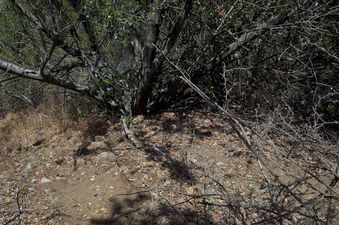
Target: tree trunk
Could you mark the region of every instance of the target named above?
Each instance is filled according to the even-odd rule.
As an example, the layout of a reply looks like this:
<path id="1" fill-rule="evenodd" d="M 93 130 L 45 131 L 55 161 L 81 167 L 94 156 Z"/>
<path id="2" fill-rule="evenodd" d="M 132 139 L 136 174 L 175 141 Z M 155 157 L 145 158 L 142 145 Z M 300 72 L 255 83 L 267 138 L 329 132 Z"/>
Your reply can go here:
<path id="1" fill-rule="evenodd" d="M 138 87 L 137 92 L 132 103 L 132 115 L 146 114 L 147 110 L 148 100 L 152 94 L 154 82 L 156 80 L 157 72 L 157 67 L 154 62 L 156 50 L 154 46 L 156 44 L 159 34 L 160 20 L 161 20 L 159 0 L 154 0 L 154 9 L 150 12 L 148 26 L 146 30 L 146 36 L 145 45 L 143 49 L 142 68 L 141 75 L 141 79 Z"/>
<path id="2" fill-rule="evenodd" d="M 159 1 L 155 0 L 154 5 L 155 11 L 150 12 L 148 29 L 147 28 L 146 41 L 145 46 L 143 52 L 143 60 L 142 77 L 134 100 L 132 106 L 132 114 L 136 115 L 141 114 L 147 114 L 147 109 L 148 101 L 152 95 L 154 84 L 160 72 L 159 69 L 161 65 L 164 60 L 164 55 L 166 55 L 171 51 L 174 46 L 188 16 L 191 10 L 192 10 L 193 0 L 186 0 L 184 4 L 183 9 L 181 13 L 178 17 L 172 29 L 167 38 L 163 54 L 155 60 L 156 49 L 154 45 L 156 44 L 159 34 L 159 30 L 161 21 L 161 13 Z M 157 61 L 156 63 L 153 61 Z"/>

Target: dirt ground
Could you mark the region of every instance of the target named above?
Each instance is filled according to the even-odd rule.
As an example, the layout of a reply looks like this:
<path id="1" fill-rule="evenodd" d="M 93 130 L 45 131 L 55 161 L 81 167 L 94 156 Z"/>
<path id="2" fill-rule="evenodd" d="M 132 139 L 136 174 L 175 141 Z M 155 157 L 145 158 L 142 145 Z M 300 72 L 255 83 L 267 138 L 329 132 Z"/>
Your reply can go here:
<path id="1" fill-rule="evenodd" d="M 148 118 L 138 117 L 133 120 L 133 127 L 137 136 L 151 147 L 139 151 L 124 137 L 119 120 L 85 118 L 79 122 L 57 124 L 44 122 L 44 128 L 37 125 L 38 119 L 32 121 L 24 132 L 23 124 L 19 123 L 13 127 L 7 125 L 13 118 L 1 119 L 0 124 L 2 138 L 0 160 L 0 196 L 1 200 L 0 215 L 0 224 L 36 224 L 53 225 L 62 224 L 66 225 L 143 224 L 226 224 L 232 220 L 232 214 L 222 207 L 231 201 L 240 203 L 242 199 L 252 199 L 256 202 L 265 197 L 266 189 L 262 186 L 264 178 L 260 164 L 248 152 L 229 127 L 215 115 L 199 113 L 175 113 L 169 112 Z M 251 224 L 255 222 L 257 215 L 249 215 L 245 206 L 238 211 L 246 221 L 237 221 L 242 224 Z M 15 130 L 27 134 L 15 137 L 21 144 L 14 142 L 12 134 Z M 39 118 L 39 115 L 33 114 L 29 116 Z"/>

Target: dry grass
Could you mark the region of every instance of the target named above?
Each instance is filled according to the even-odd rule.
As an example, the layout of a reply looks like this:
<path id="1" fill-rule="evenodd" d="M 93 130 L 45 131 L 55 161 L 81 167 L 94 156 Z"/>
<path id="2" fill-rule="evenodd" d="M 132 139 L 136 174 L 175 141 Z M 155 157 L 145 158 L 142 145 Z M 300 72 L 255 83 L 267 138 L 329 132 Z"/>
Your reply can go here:
<path id="1" fill-rule="evenodd" d="M 18 113 L 8 113 L 4 119 L 0 120 L 0 144 L 1 148 L 5 153 L 9 151 L 18 150 L 23 150 L 31 146 L 35 143 L 43 138 L 50 137 L 54 135 L 62 130 L 62 120 L 60 120 L 60 117 L 56 117 L 51 113 L 42 112 L 38 110 L 34 109 L 27 109 Z"/>
<path id="2" fill-rule="evenodd" d="M 5 154 L 12 151 L 22 151 L 30 147 L 35 143 L 44 139 L 48 139 L 53 136 L 59 133 L 64 133 L 68 131 L 76 129 L 85 132 L 90 125 L 88 121 L 93 121 L 93 118 L 89 119 L 85 115 L 75 115 L 74 111 L 82 111 L 72 104 L 66 105 L 67 104 L 61 105 L 55 102 L 47 102 L 42 104 L 37 108 L 30 107 L 18 112 L 13 113 L 13 112 L 8 113 L 4 118 L 0 119 L 0 154 Z"/>
<path id="3" fill-rule="evenodd" d="M 7 113 L 5 117 L 0 119 L 0 155 L 5 155 L 9 152 L 16 151 L 22 151 L 30 147 L 39 141 L 49 139 L 57 134 L 62 134 L 72 136 L 72 131 L 81 132 L 84 139 L 93 140 L 96 135 L 102 135 L 107 132 L 109 126 L 107 117 L 97 112 L 97 106 L 85 100 L 73 99 L 66 101 L 58 99 L 51 99 L 43 103 L 36 108 L 30 107 L 18 112 L 13 112 Z"/>

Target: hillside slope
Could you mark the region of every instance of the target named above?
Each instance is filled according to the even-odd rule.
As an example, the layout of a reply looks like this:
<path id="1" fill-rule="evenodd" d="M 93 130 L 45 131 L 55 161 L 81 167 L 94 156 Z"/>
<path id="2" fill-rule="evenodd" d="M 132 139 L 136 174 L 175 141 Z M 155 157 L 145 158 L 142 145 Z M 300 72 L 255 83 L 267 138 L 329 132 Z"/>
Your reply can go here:
<path id="1" fill-rule="evenodd" d="M 2 204 L 0 211 L 0 224 L 66 224 L 71 225 L 80 224 L 247 224 L 259 222 L 266 224 L 304 224 L 310 219 L 299 213 L 304 211 L 299 204 L 309 204 L 308 200 L 317 200 L 317 190 L 325 190 L 322 185 L 282 156 L 278 157 L 274 149 L 268 149 L 265 153 L 274 163 L 269 164 L 286 171 L 285 180 L 298 177 L 300 181 L 285 189 L 267 172 L 277 168 L 264 168 L 236 137 L 230 128 L 214 115 L 207 113 L 165 113 L 148 118 L 138 117 L 133 119 L 133 128 L 137 136 L 150 146 L 142 151 L 137 149 L 123 136 L 120 121 L 106 118 L 83 118 L 78 121 L 58 121 L 52 117 L 33 112 L 29 112 L 22 121 L 19 114 L 10 114 L 0 121 L 1 138 L 0 149 L 0 196 Z M 302 165 L 306 165 L 311 172 L 329 184 L 332 178 L 327 169 L 318 167 L 312 155 L 294 151 L 290 156 Z M 321 210 L 326 210 L 336 216 L 338 210 L 338 202 L 333 200 L 329 202 L 322 199 L 315 206 L 324 207 L 316 212 L 323 221 Z M 275 141 L 286 150 L 289 146 L 289 140 L 279 135 Z M 335 166 L 332 156 L 328 155 L 329 168 Z M 300 202 L 296 201 L 291 193 L 301 193 Z M 331 187 L 338 193 L 338 184 Z M 253 138 L 258 137 L 248 131 L 248 135 Z"/>

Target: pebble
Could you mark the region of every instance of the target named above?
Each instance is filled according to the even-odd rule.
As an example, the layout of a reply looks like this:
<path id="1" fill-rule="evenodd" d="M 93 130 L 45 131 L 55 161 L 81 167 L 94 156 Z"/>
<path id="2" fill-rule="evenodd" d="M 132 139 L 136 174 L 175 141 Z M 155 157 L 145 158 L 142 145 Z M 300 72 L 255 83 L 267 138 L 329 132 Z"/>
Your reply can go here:
<path id="1" fill-rule="evenodd" d="M 232 135 L 227 135 L 227 139 L 232 142 L 235 141 L 236 138 Z"/>
<path id="2" fill-rule="evenodd" d="M 87 148 L 87 149 L 92 150 L 102 149 L 106 149 L 107 147 L 107 145 L 102 141 L 94 141 L 96 142 L 91 142 L 90 144 Z"/>
<path id="3" fill-rule="evenodd" d="M 239 157 L 244 153 L 240 151 L 232 151 L 226 154 L 228 155 L 226 156 L 231 157 Z"/>
<path id="4" fill-rule="evenodd" d="M 116 159 L 116 155 L 114 153 L 110 152 L 104 152 L 100 153 L 100 154 L 96 156 L 95 161 L 96 159 L 96 162 L 108 161 L 112 161 L 111 162 L 115 160 Z"/>
<path id="5" fill-rule="evenodd" d="M 43 184 L 44 183 L 50 183 L 53 181 L 48 178 L 44 177 L 40 179 L 42 180 L 39 182 Z"/>
<path id="6" fill-rule="evenodd" d="M 31 162 L 29 162 L 24 169 L 23 172 L 27 172 L 25 173 L 32 171 L 32 169 L 36 168 L 37 166 L 37 162 L 35 161 Z"/>
<path id="7" fill-rule="evenodd" d="M 95 141 L 97 142 L 101 142 L 105 140 L 105 136 L 100 135 L 96 135 L 98 136 L 95 136 Z"/>
<path id="8" fill-rule="evenodd" d="M 154 166 L 154 162 L 150 161 L 146 162 L 144 164 L 145 167 L 153 167 Z"/>

